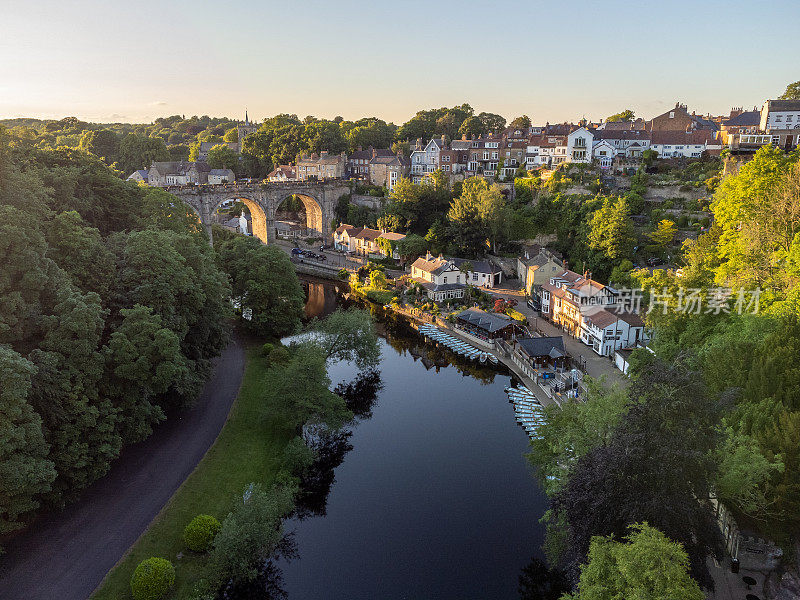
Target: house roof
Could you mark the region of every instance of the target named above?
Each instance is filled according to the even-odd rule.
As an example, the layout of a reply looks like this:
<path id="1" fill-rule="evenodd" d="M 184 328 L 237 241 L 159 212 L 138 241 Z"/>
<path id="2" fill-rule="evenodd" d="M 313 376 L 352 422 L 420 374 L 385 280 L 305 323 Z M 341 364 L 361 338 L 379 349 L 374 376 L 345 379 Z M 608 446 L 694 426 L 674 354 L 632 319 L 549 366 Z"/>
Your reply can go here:
<path id="1" fill-rule="evenodd" d="M 595 132 L 595 137 L 604 140 L 612 139 L 627 140 L 649 140 L 651 137 L 651 133 L 643 130 L 623 129 L 600 129 Z"/>
<path id="2" fill-rule="evenodd" d="M 412 265 L 412 267 L 434 274 L 438 274 L 448 270 L 456 269 L 457 268 L 451 260 L 442 257 L 436 258 L 429 255 L 418 258 Z"/>
<path id="3" fill-rule="evenodd" d="M 378 237 L 392 241 L 398 241 L 404 239 L 407 235 L 393 232 L 384 232 Z"/>
<path id="4" fill-rule="evenodd" d="M 209 171 L 209 175 L 216 175 L 225 176 L 232 175 L 234 174 L 232 170 L 230 169 L 212 169 Z"/>
<path id="5" fill-rule="evenodd" d="M 294 168 L 290 165 L 280 165 L 268 174 L 268 178 L 279 176 L 281 173 L 288 178 L 295 178 L 295 172 Z"/>
<path id="6" fill-rule="evenodd" d="M 369 228 L 363 228 L 354 236 L 358 239 L 372 240 L 376 239 L 381 236 L 382 231 L 376 230 Z"/>
<path id="7" fill-rule="evenodd" d="M 644 327 L 645 323 L 639 315 L 631 312 L 623 311 L 618 315 L 620 320 L 622 320 L 632 327 Z"/>
<path id="8" fill-rule="evenodd" d="M 353 236 L 359 233 L 362 228 L 357 227 L 347 224 L 341 224 L 335 231 L 336 234 L 341 234 L 347 232 L 349 236 Z"/>
<path id="9" fill-rule="evenodd" d="M 686 131 L 677 131 L 664 130 L 660 131 L 651 131 L 651 143 L 654 145 L 704 145 L 716 141 L 716 136 L 713 131 L 705 130 L 700 130 L 688 132 Z"/>
<path id="10" fill-rule="evenodd" d="M 491 333 L 495 332 L 514 325 L 513 321 L 510 317 L 496 313 L 491 313 L 475 308 L 470 308 L 463 311 L 457 315 L 458 319 L 469 323 L 472 325 Z"/>
<path id="11" fill-rule="evenodd" d="M 556 337 L 538 337 L 517 339 L 517 342 L 524 352 L 531 357 L 538 357 L 547 356 L 554 359 L 566 356 L 566 352 L 562 336 Z"/>
<path id="12" fill-rule="evenodd" d="M 464 262 L 470 262 L 472 265 L 470 272 L 493 274 L 501 271 L 488 261 L 480 261 L 457 258 L 452 258 L 451 261 L 459 268 Z"/>
<path id="13" fill-rule="evenodd" d="M 423 279 L 417 278 L 412 278 L 412 280 L 421 285 L 427 290 L 436 292 L 453 290 L 460 289 L 464 289 L 465 285 L 461 283 L 436 284 Z"/>
<path id="14" fill-rule="evenodd" d="M 620 317 L 619 315 L 599 306 L 595 306 L 583 311 L 583 315 L 584 319 L 589 321 L 598 328 L 603 329 L 618 321 Z"/>
<path id="15" fill-rule="evenodd" d="M 768 100 L 769 111 L 791 111 L 800 110 L 800 100 Z"/>
<path id="16" fill-rule="evenodd" d="M 756 111 L 744 111 L 738 115 L 725 121 L 724 124 L 729 127 L 741 127 L 756 126 L 760 124 L 760 112 Z"/>

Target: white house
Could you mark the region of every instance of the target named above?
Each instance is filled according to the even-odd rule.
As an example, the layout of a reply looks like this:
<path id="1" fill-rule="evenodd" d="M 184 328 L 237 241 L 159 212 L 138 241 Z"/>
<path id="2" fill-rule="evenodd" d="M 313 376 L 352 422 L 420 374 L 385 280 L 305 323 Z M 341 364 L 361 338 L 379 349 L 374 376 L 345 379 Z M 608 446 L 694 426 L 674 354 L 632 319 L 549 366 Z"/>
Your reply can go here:
<path id="1" fill-rule="evenodd" d="M 594 142 L 592 150 L 593 157 L 598 160 L 599 166 L 603 169 L 610 169 L 613 164 L 613 160 L 616 155 L 616 149 L 610 141 L 606 140 L 601 140 Z"/>
<path id="2" fill-rule="evenodd" d="M 461 268 L 464 263 L 469 263 L 468 267 L 466 281 L 469 285 L 493 288 L 501 284 L 502 276 L 502 271 L 497 267 L 488 261 L 476 261 L 458 258 L 450 259 L 455 263 L 457 267 Z"/>
<path id="3" fill-rule="evenodd" d="M 412 264 L 411 273 L 412 280 L 422 286 L 426 291 L 429 299 L 439 302 L 450 299 L 463 298 L 466 287 L 466 276 L 456 265 L 452 260 L 444 258 L 441 254 L 437 259 L 429 253 L 424 257 L 420 257 Z"/>
<path id="4" fill-rule="evenodd" d="M 353 226 L 346 224 L 341 224 L 334 232 L 333 236 L 335 249 L 342 251 L 356 252 L 356 236 L 361 232 L 363 228 Z"/>
<path id="5" fill-rule="evenodd" d="M 567 153 L 569 162 L 580 163 L 590 163 L 592 159 L 593 142 L 594 138 L 593 133 L 584 127 L 580 127 L 567 135 Z"/>
<path id="6" fill-rule="evenodd" d="M 722 148 L 720 144 L 716 139 L 716 133 L 708 130 L 697 130 L 693 131 L 651 131 L 651 148 L 658 153 L 660 158 L 699 158 L 705 150 Z"/>
<path id="7" fill-rule="evenodd" d="M 230 169 L 211 169 L 208 174 L 208 183 L 212 184 L 234 183 L 235 179 L 235 173 Z"/>
<path id="8" fill-rule="evenodd" d="M 591 306 L 581 310 L 582 320 L 580 334 L 581 340 L 598 354 L 602 356 L 612 356 L 616 350 L 633 347 L 638 343 L 646 339 L 644 324 L 638 315 L 628 312 L 618 312 L 599 306 Z"/>
<path id="9" fill-rule="evenodd" d="M 638 130 L 626 129 L 622 130 L 612 129 L 595 130 L 595 142 L 605 141 L 615 149 L 615 156 L 620 155 L 627 158 L 636 158 L 640 157 L 642 153 L 650 147 L 651 141 L 651 132 Z"/>
<path id="10" fill-rule="evenodd" d="M 762 107 L 760 118 L 760 131 L 767 133 L 774 129 L 800 129 L 800 101 L 796 100 L 767 100 Z"/>

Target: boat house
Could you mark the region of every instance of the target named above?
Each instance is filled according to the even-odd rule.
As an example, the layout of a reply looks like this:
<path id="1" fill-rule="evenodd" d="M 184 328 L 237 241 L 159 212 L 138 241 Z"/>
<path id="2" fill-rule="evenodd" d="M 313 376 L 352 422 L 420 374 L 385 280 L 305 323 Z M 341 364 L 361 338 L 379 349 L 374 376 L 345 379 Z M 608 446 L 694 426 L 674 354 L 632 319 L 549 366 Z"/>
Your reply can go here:
<path id="1" fill-rule="evenodd" d="M 496 339 L 511 339 L 517 333 L 522 330 L 511 317 L 497 313 L 490 313 L 477 308 L 469 308 L 458 314 L 456 318 L 456 327 L 461 330 L 485 341 L 492 341 Z"/>

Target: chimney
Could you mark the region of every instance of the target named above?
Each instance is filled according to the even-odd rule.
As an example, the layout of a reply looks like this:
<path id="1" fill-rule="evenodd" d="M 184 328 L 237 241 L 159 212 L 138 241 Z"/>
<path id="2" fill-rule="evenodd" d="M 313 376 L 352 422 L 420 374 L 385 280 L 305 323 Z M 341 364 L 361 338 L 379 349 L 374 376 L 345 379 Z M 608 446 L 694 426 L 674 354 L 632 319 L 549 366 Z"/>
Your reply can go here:
<path id="1" fill-rule="evenodd" d="M 360 151 L 358 152 L 362 151 L 362 146 L 360 145 L 358 146 L 357 147 L 357 151 Z"/>
<path id="2" fill-rule="evenodd" d="M 443 260 L 443 258 L 444 258 L 442 253 L 440 253 L 438 257 L 438 260 Z"/>
<path id="3" fill-rule="evenodd" d="M 466 141 L 467 139 L 467 135 L 466 133 L 462 135 L 462 141 Z"/>
<path id="4" fill-rule="evenodd" d="M 428 261 L 429 261 L 433 258 L 429 250 L 426 251 L 426 256 L 425 260 Z"/>

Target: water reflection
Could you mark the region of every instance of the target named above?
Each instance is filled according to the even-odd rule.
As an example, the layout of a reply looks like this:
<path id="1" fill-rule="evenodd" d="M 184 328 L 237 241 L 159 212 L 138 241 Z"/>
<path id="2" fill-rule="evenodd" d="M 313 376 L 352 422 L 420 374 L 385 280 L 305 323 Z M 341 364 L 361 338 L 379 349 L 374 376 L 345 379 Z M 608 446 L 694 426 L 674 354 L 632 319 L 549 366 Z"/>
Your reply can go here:
<path id="1" fill-rule="evenodd" d="M 272 562 L 264 579 L 280 585 L 262 586 L 260 598 L 285 598 L 284 587 L 291 599 L 322 598 L 336 600 L 422 598 L 554 598 L 560 595 L 559 573 L 551 573 L 537 557 L 526 566 L 526 558 L 539 550 L 544 530 L 538 522 L 547 502 L 535 483 L 522 456 L 527 447 L 527 436 L 514 424 L 513 413 L 502 390 L 510 382 L 509 376 L 488 366 L 469 361 L 445 349 L 425 343 L 407 321 L 372 305 L 382 339 L 381 371 L 356 372 L 350 364 L 332 365 L 330 374 L 355 417 L 349 428 L 338 432 L 314 432 L 306 442 L 316 450 L 316 461 L 302 476 L 302 493 L 294 517 L 286 526 L 296 534 L 300 557 L 293 561 L 279 560 L 283 575 Z M 308 317 L 320 317 L 350 302 L 344 295 L 346 286 L 307 280 Z"/>
<path id="2" fill-rule="evenodd" d="M 518 591 L 520 600 L 559 600 L 562 595 L 572 590 L 564 573 L 556 569 L 549 569 L 544 561 L 535 556 L 528 565 L 524 567 L 519 577 Z"/>

